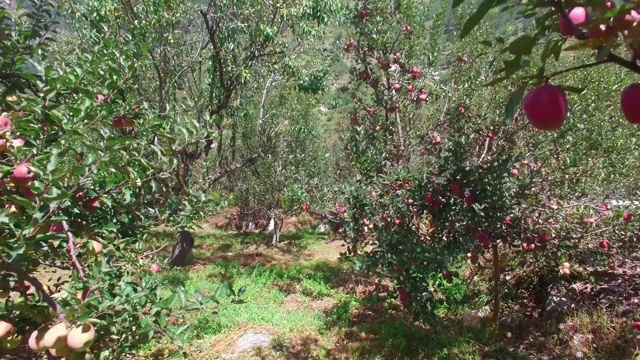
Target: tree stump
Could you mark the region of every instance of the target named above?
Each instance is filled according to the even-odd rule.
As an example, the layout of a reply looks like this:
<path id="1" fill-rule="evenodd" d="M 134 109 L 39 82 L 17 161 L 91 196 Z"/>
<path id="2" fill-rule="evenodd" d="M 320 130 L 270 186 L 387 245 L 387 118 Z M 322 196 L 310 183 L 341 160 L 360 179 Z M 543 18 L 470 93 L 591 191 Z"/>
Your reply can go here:
<path id="1" fill-rule="evenodd" d="M 170 260 L 170 266 L 181 266 L 185 265 L 187 258 L 191 255 L 194 244 L 194 240 L 193 236 L 190 231 L 183 230 L 178 233 L 178 238 L 176 243 L 173 248 Z"/>

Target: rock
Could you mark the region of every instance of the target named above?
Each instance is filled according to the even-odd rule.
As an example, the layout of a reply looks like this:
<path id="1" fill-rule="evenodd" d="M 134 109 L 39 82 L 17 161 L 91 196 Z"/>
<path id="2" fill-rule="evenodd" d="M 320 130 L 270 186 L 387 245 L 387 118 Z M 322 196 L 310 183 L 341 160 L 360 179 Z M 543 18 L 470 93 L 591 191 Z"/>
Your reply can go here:
<path id="1" fill-rule="evenodd" d="M 328 233 L 329 229 L 329 227 L 327 224 L 323 223 L 319 225 L 316 230 L 316 233 L 323 234 L 324 234 Z"/>
<path id="2" fill-rule="evenodd" d="M 584 359 L 584 351 L 587 351 L 588 348 L 593 341 L 593 335 L 574 334 L 572 340 L 573 348 L 577 349 L 576 355 L 576 359 L 580 360 Z"/>
<path id="3" fill-rule="evenodd" d="M 511 328 L 515 328 L 522 320 L 522 315 L 520 314 L 511 314 L 504 317 L 499 321 L 500 325 L 506 327 Z"/>
<path id="4" fill-rule="evenodd" d="M 234 349 L 230 356 L 234 357 L 259 347 L 268 346 L 271 342 L 272 339 L 270 335 L 262 333 L 247 333 L 242 336 L 236 341 Z"/>
<path id="5" fill-rule="evenodd" d="M 564 314 L 576 308 L 574 301 L 566 297 L 555 295 L 550 295 L 545 304 L 545 309 L 543 317 L 546 321 L 552 317 L 560 314 Z"/>
<path id="6" fill-rule="evenodd" d="M 472 327 L 476 328 L 480 327 L 485 318 L 479 311 L 475 310 L 464 313 L 461 319 L 464 325 L 468 327 Z"/>

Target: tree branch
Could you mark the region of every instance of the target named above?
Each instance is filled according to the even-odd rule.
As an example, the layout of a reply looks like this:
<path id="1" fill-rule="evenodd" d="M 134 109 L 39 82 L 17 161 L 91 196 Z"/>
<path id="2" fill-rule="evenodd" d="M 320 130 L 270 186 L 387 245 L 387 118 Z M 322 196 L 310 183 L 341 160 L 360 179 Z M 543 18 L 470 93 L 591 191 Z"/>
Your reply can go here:
<path id="1" fill-rule="evenodd" d="M 138 259 L 142 260 L 145 258 L 160 252 L 161 251 L 165 248 L 171 244 L 167 243 L 157 249 L 147 252 L 139 256 Z"/>
<path id="2" fill-rule="evenodd" d="M 13 265 L 10 263 L 0 259 L 0 270 L 10 272 L 15 274 L 20 280 L 28 282 L 33 286 L 35 290 L 39 295 L 42 300 L 47 303 L 50 307 L 54 309 L 57 315 L 57 321 L 66 323 L 66 317 L 61 307 L 48 293 L 44 288 L 43 284 L 36 278 L 26 272 L 22 269 Z"/>
<path id="3" fill-rule="evenodd" d="M 62 221 L 62 226 L 68 240 L 69 253 L 70 253 L 74 267 L 77 269 L 78 275 L 81 280 L 86 286 L 87 280 L 85 276 L 81 265 L 77 258 L 75 248 L 75 240 L 73 234 L 72 234 L 66 221 Z"/>
<path id="4" fill-rule="evenodd" d="M 218 170 L 216 174 L 211 178 L 208 188 L 209 189 L 218 181 L 228 175 L 228 174 L 238 170 L 254 163 L 265 155 L 260 151 L 250 156 L 243 161 L 239 163 L 232 164 L 231 166 Z"/>
<path id="5" fill-rule="evenodd" d="M 607 57 L 608 60 L 616 64 L 634 72 L 640 74 L 640 66 L 636 63 L 632 61 L 627 60 L 611 52 L 610 52 Z"/>
<path id="6" fill-rule="evenodd" d="M 613 62 L 613 61 L 608 58 L 602 60 L 573 67 L 554 72 L 546 76 L 546 77 L 550 79 L 551 78 L 569 72 L 584 69 L 595 67 L 605 64 Z"/>

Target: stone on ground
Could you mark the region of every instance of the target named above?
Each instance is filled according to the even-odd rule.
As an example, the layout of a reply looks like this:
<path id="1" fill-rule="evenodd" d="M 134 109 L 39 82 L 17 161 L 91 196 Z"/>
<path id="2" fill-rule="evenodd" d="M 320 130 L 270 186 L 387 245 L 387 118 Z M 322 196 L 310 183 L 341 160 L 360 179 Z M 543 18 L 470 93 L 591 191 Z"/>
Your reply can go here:
<path id="1" fill-rule="evenodd" d="M 237 356 L 252 350 L 259 347 L 268 346 L 272 339 L 270 335 L 262 333 L 247 333 L 242 336 L 236 341 L 234 349 L 230 355 L 232 356 Z"/>

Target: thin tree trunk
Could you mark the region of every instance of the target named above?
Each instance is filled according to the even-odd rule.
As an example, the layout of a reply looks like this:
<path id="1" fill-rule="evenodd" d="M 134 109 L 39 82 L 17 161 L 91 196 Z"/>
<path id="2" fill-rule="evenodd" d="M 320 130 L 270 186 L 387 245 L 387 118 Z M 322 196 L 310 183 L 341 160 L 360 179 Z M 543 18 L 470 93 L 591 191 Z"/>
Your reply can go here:
<path id="1" fill-rule="evenodd" d="M 274 231 L 272 243 L 273 246 L 277 246 L 279 242 L 280 233 L 280 229 L 279 220 L 275 217 L 273 218 L 274 222 Z"/>
<path id="2" fill-rule="evenodd" d="M 500 269 L 500 264 L 498 244 L 493 242 L 492 246 L 493 268 L 493 280 L 494 284 L 493 303 L 493 321 L 497 324 L 499 320 L 500 311 L 501 293 L 500 280 L 501 276 Z"/>

